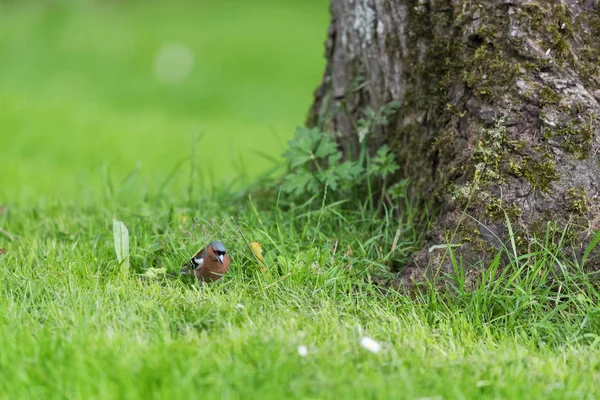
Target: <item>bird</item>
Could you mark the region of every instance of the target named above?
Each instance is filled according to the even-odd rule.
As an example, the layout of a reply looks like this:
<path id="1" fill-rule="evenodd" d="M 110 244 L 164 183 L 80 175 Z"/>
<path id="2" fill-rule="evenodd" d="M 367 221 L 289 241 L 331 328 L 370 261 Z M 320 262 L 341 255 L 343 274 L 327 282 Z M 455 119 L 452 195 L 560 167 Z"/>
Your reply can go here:
<path id="1" fill-rule="evenodd" d="M 206 248 L 202 248 L 195 253 L 192 257 L 183 267 L 180 274 L 189 275 L 192 271 L 198 280 L 204 282 L 211 282 L 220 279 L 227 271 L 230 263 L 230 259 L 226 252 L 226 248 L 222 242 L 216 240 L 209 243 Z"/>

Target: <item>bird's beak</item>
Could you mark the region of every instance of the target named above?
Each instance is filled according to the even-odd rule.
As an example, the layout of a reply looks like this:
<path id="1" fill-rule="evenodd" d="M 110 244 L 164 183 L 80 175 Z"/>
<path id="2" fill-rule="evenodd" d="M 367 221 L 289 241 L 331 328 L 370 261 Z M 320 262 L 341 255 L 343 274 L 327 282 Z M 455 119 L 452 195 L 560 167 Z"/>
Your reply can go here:
<path id="1" fill-rule="evenodd" d="M 217 258 L 220 263 L 223 264 L 224 260 L 224 255 L 216 255 Z"/>

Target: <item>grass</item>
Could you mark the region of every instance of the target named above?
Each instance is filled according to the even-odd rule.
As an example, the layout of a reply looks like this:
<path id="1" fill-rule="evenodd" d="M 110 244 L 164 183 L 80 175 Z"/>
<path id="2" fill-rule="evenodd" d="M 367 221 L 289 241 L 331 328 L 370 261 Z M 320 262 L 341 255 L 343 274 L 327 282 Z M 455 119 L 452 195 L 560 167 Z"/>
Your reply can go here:
<path id="1" fill-rule="evenodd" d="M 0 164 L 3 182 L 0 191 L 0 323 L 0 398 L 402 398 L 411 399 L 522 398 L 591 399 L 600 397 L 600 316 L 598 283 L 583 274 L 586 260 L 562 258 L 560 236 L 549 236 L 527 255 L 510 248 L 502 250 L 480 285 L 469 291 L 458 278 L 451 293 L 425 291 L 410 298 L 372 283 L 376 278 L 391 277 L 418 243 L 420 227 L 409 204 L 398 219 L 394 211 L 380 216 L 368 205 L 318 194 L 302 203 L 281 195 L 270 183 L 256 183 L 270 163 L 248 157 L 253 145 L 276 158 L 284 146 L 273 142 L 265 126 L 276 120 L 289 137 L 302 116 L 322 70 L 307 54 L 320 47 L 325 32 L 311 29 L 316 14 L 325 28 L 326 18 L 317 2 L 255 2 L 233 13 L 209 2 L 198 2 L 184 13 L 152 3 L 67 3 L 55 10 L 34 4 L 0 5 L 0 47 L 7 60 L 0 65 L 0 120 Z M 239 44 L 235 52 L 215 51 L 224 79 L 220 81 L 194 76 L 185 86 L 163 87 L 146 76 L 151 55 L 167 35 L 196 40 L 198 48 Z M 226 277 L 205 287 L 160 272 L 175 272 L 198 247 L 216 237 L 224 241 L 233 260 Z M 227 165 L 210 171 L 196 153 L 204 148 L 225 149 L 234 140 L 239 147 Z M 113 217 L 123 222 L 129 230 L 129 271 L 117 261 L 113 238 Z M 267 274 L 262 272 L 236 227 L 250 240 L 262 243 Z M 289 28 L 289 38 L 252 30 L 270 23 Z M 192 125 L 207 120 L 213 122 L 193 150 Z M 192 33 L 204 25 L 223 40 L 217 44 Z M 381 351 L 373 354 L 359 344 L 366 335 L 381 344 Z M 117 51 L 132 56 L 127 68 L 109 56 Z M 260 140 L 244 144 L 236 140 L 249 133 Z M 21 52 L 15 40 L 24 42 L 32 53 Z M 308 347 L 305 358 L 297 353 L 300 344 Z M 233 184 L 229 178 L 239 175 L 240 168 L 246 173 Z M 279 60 L 266 57 L 284 52 Z M 457 272 L 464 267 L 455 259 Z"/>
<path id="2" fill-rule="evenodd" d="M 522 262 L 532 269 L 530 274 L 513 273 L 500 282 L 486 283 L 473 292 L 461 291 L 450 297 L 435 292 L 411 299 L 394 292 L 377 290 L 367 276 L 382 274 L 380 262 L 389 255 L 396 227 L 411 232 L 408 222 L 382 224 L 345 203 L 329 204 L 316 200 L 300 206 L 279 207 L 236 197 L 236 193 L 216 192 L 215 197 L 189 208 L 173 198 L 124 206 L 118 202 L 92 201 L 86 206 L 69 206 L 61 202 L 10 208 L 1 215 L 2 227 L 16 236 L 0 259 L 1 287 L 0 352 L 0 392 L 9 397 L 78 398 L 183 398 L 200 394 L 207 398 L 332 398 L 342 396 L 361 398 L 593 398 L 597 397 L 600 316 L 594 287 L 564 287 L 561 294 L 538 282 L 552 265 L 549 257 L 533 256 Z M 197 246 L 217 236 L 227 243 L 233 262 L 228 275 L 216 284 L 203 287 L 164 275 L 151 278 L 145 275 L 152 268 L 165 268 L 173 273 Z M 116 259 L 112 238 L 112 216 L 122 219 L 129 229 L 131 272 L 124 275 Z M 248 238 L 262 243 L 268 273 L 262 273 L 239 234 L 234 219 Z M 383 344 L 380 353 L 371 353 L 358 344 L 365 335 Z M 412 240 L 409 234 L 398 241 L 400 250 L 408 247 Z M 297 352 L 298 345 L 307 345 L 309 354 L 302 358 Z"/>

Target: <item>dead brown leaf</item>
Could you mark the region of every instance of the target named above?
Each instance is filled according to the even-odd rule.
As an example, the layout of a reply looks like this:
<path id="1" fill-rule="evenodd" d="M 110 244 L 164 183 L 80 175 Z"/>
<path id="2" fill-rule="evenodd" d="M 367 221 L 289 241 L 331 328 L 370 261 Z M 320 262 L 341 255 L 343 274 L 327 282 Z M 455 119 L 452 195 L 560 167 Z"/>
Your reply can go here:
<path id="1" fill-rule="evenodd" d="M 347 245 L 346 256 L 351 257 L 353 254 L 353 252 L 350 246 L 351 245 Z"/>

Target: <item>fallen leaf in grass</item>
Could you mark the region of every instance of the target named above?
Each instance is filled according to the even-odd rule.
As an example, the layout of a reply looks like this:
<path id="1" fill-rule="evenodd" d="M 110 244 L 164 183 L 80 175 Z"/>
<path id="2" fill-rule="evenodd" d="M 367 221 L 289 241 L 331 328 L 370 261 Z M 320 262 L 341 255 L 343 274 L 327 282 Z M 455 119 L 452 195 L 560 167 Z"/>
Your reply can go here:
<path id="1" fill-rule="evenodd" d="M 251 242 L 250 245 L 252 251 L 257 258 L 261 261 L 263 260 L 262 253 L 263 251 L 262 246 L 260 243 L 256 242 Z"/>
<path id="2" fill-rule="evenodd" d="M 155 278 L 160 275 L 165 275 L 166 273 L 166 268 L 164 267 L 160 267 L 162 268 L 149 268 L 144 274 L 144 276 L 151 278 Z"/>
<path id="3" fill-rule="evenodd" d="M 307 346 L 303 345 L 299 345 L 297 349 L 298 353 L 301 357 L 306 357 L 308 353 L 308 351 Z"/>
<path id="4" fill-rule="evenodd" d="M 4 254 L 5 252 L 5 250 L 1 248 L 0 249 L 0 255 Z"/>
<path id="5" fill-rule="evenodd" d="M 129 234 L 127 229 L 123 222 L 113 219 L 113 232 L 114 246 L 118 262 L 123 272 L 126 273 L 129 271 Z"/>
<path id="6" fill-rule="evenodd" d="M 373 353 L 378 353 L 381 349 L 381 345 L 370 337 L 362 337 L 360 341 L 360 345 L 367 350 Z"/>
<path id="7" fill-rule="evenodd" d="M 258 242 L 252 242 L 249 244 L 252 251 L 252 252 L 256 258 L 260 267 L 263 272 L 264 272 L 268 271 L 263 263 L 263 259 L 262 252 L 263 252 L 262 245 Z"/>

